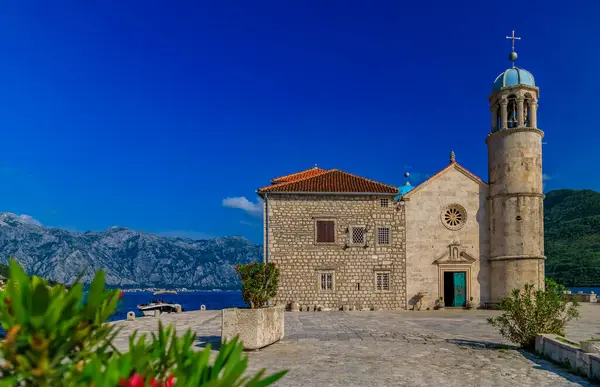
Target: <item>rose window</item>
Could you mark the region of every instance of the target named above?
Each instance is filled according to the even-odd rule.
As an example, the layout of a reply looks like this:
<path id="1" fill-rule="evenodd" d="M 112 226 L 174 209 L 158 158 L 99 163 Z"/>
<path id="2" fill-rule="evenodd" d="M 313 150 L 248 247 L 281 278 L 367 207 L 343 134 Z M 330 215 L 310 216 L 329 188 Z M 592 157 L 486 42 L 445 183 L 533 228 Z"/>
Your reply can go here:
<path id="1" fill-rule="evenodd" d="M 441 215 L 441 219 L 443 224 L 449 229 L 453 230 L 457 230 L 463 227 L 466 222 L 467 218 L 466 210 L 461 205 L 455 204 L 451 204 L 444 208 Z"/>

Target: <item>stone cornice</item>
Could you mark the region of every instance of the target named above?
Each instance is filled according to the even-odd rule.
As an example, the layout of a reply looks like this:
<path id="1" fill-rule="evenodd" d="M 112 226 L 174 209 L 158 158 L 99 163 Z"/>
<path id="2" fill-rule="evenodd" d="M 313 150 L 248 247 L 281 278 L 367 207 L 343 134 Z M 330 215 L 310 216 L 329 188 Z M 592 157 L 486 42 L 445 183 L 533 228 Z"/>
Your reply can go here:
<path id="1" fill-rule="evenodd" d="M 513 128 L 501 129 L 495 132 L 490 133 L 486 138 L 486 144 L 488 144 L 490 139 L 494 136 L 506 136 L 514 133 L 523 132 L 533 132 L 539 134 L 543 140 L 544 135 L 543 131 L 537 128 L 525 127 L 515 127 L 517 128 Z"/>
<path id="2" fill-rule="evenodd" d="M 314 268 L 315 271 L 335 271 L 340 269 L 343 265 L 340 263 L 328 263 L 330 264 L 326 264 L 316 265 Z"/>
<path id="3" fill-rule="evenodd" d="M 495 194 L 494 196 L 488 196 L 488 199 L 492 199 L 498 197 L 537 197 L 543 199 L 545 198 L 545 195 L 540 193 L 503 193 L 499 194 Z"/>
<path id="4" fill-rule="evenodd" d="M 546 260 L 546 258 L 547 257 L 543 256 L 523 255 L 521 256 L 501 256 L 491 257 L 487 260 L 491 261 L 512 260 L 521 260 L 525 259 L 536 260 Z"/>
<path id="5" fill-rule="evenodd" d="M 496 96 L 500 94 L 505 94 L 510 93 L 517 90 L 528 90 L 536 93 L 536 95 L 539 99 L 539 88 L 532 86 L 520 84 L 519 85 L 515 85 L 507 87 L 503 87 L 502 89 L 492 92 L 488 97 L 488 100 L 491 101 Z"/>
<path id="6" fill-rule="evenodd" d="M 472 265 L 477 260 L 469 254 L 461 250 L 457 259 L 451 259 L 448 252 L 447 252 L 439 258 L 434 261 L 433 264 L 440 265 Z"/>

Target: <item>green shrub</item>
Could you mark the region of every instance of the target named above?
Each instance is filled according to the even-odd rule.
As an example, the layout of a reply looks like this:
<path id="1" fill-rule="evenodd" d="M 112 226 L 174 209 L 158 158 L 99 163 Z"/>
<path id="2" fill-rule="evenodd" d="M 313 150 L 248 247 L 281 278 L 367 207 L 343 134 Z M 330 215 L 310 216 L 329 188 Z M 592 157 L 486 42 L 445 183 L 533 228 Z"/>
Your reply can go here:
<path id="1" fill-rule="evenodd" d="M 0 323 L 7 333 L 5 339 L 0 342 L 0 358 L 5 360 L 0 365 L 0 386 L 83 386 L 106 387 L 127 386 L 131 387 L 212 386 L 267 386 L 281 378 L 287 371 L 264 377 L 264 369 L 252 378 L 244 377 L 247 366 L 247 357 L 242 354 L 242 345 L 235 339 L 222 345 L 214 361 L 210 363 L 210 346 L 200 352 L 191 349 L 196 339 L 195 334 L 189 330 L 179 337 L 171 326 L 166 328 L 159 324 L 159 332 L 148 338 L 144 335 L 137 337 L 136 333 L 129 337 L 129 352 L 121 353 L 111 343 L 119 332 L 115 325 L 105 323 L 107 319 L 116 309 L 121 294 L 119 290 L 109 291 L 104 290 L 104 274 L 101 270 L 96 275 L 85 299 L 82 284 L 76 283 L 69 290 L 61 285 L 50 288 L 45 280 L 35 276 L 28 277 L 15 261 L 10 261 L 10 279 L 5 289 L 0 292 Z"/>
<path id="2" fill-rule="evenodd" d="M 236 266 L 236 270 L 242 283 L 242 296 L 251 309 L 264 307 L 270 299 L 276 295 L 279 278 L 279 269 L 272 263 L 262 263 L 254 262 L 249 264 Z"/>
<path id="3" fill-rule="evenodd" d="M 488 322 L 497 328 L 502 336 L 528 350 L 534 350 L 536 335 L 544 333 L 551 334 L 564 335 L 564 327 L 569 320 L 579 317 L 578 306 L 577 302 L 570 303 L 564 299 L 564 287 L 550 279 L 546 279 L 545 289 L 535 289 L 533 284 L 526 284 L 523 289 L 514 289 L 511 295 L 503 299 L 501 303 L 502 315 L 488 319 Z"/>

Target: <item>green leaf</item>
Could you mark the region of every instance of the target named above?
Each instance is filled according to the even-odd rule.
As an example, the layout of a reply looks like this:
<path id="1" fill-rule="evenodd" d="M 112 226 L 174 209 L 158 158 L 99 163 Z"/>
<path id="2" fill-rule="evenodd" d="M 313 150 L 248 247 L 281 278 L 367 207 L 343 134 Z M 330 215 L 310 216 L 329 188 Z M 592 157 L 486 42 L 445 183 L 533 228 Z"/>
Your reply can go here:
<path id="1" fill-rule="evenodd" d="M 33 294 L 32 316 L 36 317 L 39 316 L 44 315 L 48 307 L 49 303 L 49 290 L 46 284 L 42 283 L 38 283 L 35 287 Z"/>
<path id="2" fill-rule="evenodd" d="M 288 370 L 284 370 L 269 376 L 261 380 L 247 384 L 248 387 L 262 387 L 274 384 L 275 382 L 279 380 L 288 373 Z"/>
<path id="3" fill-rule="evenodd" d="M 94 309 L 100 305 L 104 298 L 104 290 L 105 278 L 104 271 L 100 270 L 95 274 L 93 281 L 90 286 L 86 303 L 90 309 Z"/>

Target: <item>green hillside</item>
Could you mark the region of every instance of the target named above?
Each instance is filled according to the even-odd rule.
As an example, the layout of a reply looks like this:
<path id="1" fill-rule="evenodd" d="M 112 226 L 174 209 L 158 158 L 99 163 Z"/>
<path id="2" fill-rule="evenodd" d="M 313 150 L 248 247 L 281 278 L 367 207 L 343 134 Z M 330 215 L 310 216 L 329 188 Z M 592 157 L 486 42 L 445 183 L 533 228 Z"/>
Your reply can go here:
<path id="1" fill-rule="evenodd" d="M 566 286 L 600 286 L 600 193 L 592 190 L 577 190 L 563 189 L 548 192 L 544 201 L 545 219 L 545 236 L 546 276 L 551 278 Z"/>

